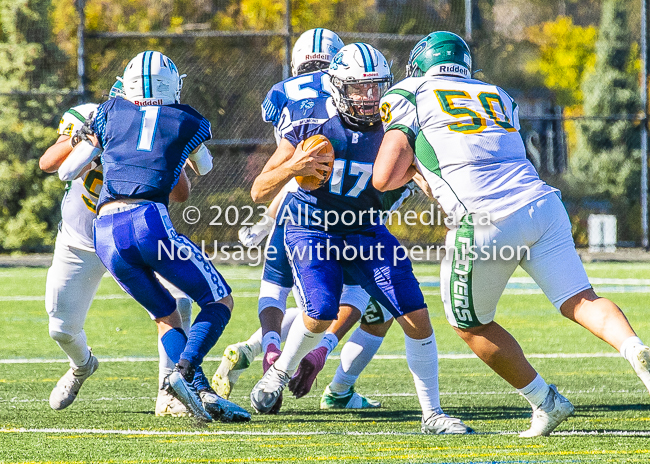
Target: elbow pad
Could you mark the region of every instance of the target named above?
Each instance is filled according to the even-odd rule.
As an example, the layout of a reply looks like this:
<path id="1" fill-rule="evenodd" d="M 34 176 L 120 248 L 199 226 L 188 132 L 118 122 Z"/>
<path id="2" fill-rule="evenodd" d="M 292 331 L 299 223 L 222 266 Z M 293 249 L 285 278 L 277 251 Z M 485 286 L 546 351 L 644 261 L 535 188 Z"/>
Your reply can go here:
<path id="1" fill-rule="evenodd" d="M 192 169 L 199 175 L 204 175 L 208 173 L 213 168 L 212 157 L 211 153 L 204 144 L 201 144 L 196 151 L 190 154 L 188 158 L 191 164 Z"/>
<path id="2" fill-rule="evenodd" d="M 72 151 L 58 169 L 59 178 L 64 181 L 72 181 L 78 176 L 85 166 L 89 164 L 92 160 L 100 154 L 101 150 L 88 141 L 84 140 L 78 142 Z"/>

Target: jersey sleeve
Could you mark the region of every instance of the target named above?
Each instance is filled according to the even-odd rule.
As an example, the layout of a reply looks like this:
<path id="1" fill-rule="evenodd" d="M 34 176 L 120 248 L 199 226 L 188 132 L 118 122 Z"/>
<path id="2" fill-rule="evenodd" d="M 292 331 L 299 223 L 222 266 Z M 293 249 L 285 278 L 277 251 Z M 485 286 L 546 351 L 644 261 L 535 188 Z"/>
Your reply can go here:
<path id="1" fill-rule="evenodd" d="M 522 128 L 520 127 L 519 114 L 519 108 L 517 104 L 511 96 L 502 89 L 498 87 L 498 91 L 502 97 L 502 101 L 504 102 L 505 109 L 504 107 L 503 110 L 510 120 L 510 124 L 518 131 Z"/>
<path id="2" fill-rule="evenodd" d="M 289 110 L 286 106 L 282 111 L 282 114 L 279 121 L 277 126 L 280 138 L 284 138 L 288 140 L 294 147 L 297 146 L 300 141 L 299 134 L 295 130 L 295 128 L 291 120 L 291 115 Z"/>
<path id="3" fill-rule="evenodd" d="M 301 100 L 291 104 L 284 108 L 279 125 L 281 137 L 286 139 L 295 147 L 302 141 L 313 135 L 320 133 L 323 125 L 329 120 L 331 111 L 335 111 L 331 105 L 331 97 L 327 98 L 309 99 Z"/>
<path id="4" fill-rule="evenodd" d="M 116 99 L 112 99 L 105 102 L 98 107 L 93 121 L 91 125 L 91 128 L 97 137 L 101 148 L 105 147 L 106 137 L 106 132 L 107 110 L 108 106 L 112 104 Z"/>
<path id="5" fill-rule="evenodd" d="M 277 127 L 280 121 L 282 112 L 286 105 L 287 99 L 284 93 L 278 89 L 276 85 L 268 92 L 261 106 L 262 112 L 262 117 L 265 122 L 270 122 Z"/>
<path id="6" fill-rule="evenodd" d="M 414 147 L 416 138 L 419 132 L 419 126 L 417 118 L 415 89 L 413 85 L 401 85 L 401 83 L 392 87 L 384 96 L 381 101 L 380 110 L 383 126 L 385 132 L 396 129 L 405 133 L 411 146 Z M 404 84 L 412 84 L 407 82 Z"/>

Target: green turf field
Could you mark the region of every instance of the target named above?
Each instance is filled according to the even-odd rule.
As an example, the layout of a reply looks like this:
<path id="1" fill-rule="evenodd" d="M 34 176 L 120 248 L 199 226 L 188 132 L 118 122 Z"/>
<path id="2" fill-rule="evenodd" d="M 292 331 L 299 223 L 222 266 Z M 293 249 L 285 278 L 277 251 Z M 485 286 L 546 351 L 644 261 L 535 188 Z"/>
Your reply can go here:
<path id="1" fill-rule="evenodd" d="M 319 397 L 338 365 L 336 350 L 309 395 L 299 400 L 286 396 L 281 413 L 276 416 L 255 415 L 249 424 L 214 423 L 199 428 L 190 418 L 158 418 L 153 415 L 157 384 L 157 352 L 155 328 L 143 309 L 123 294 L 111 278 L 104 279 L 86 323 L 87 339 L 100 360 L 100 369 L 85 384 L 76 402 L 64 411 L 53 412 L 48 405 L 49 392 L 67 367 L 62 353 L 48 335 L 43 298 L 46 268 L 0 268 L 0 463 L 296 463 L 309 462 L 360 463 L 446 463 L 650 462 L 650 396 L 629 366 L 610 347 L 559 315 L 523 272 L 516 274 L 498 305 L 497 320 L 514 334 L 540 373 L 574 403 L 577 412 L 549 437 L 523 440 L 515 435 L 528 427 L 530 410 L 524 399 L 474 357 L 446 323 L 439 300 L 438 266 L 419 265 L 415 266 L 431 312 L 440 354 L 440 385 L 443 408 L 477 430 L 478 435 L 458 437 L 424 436 L 419 433 L 419 408 L 412 379 L 405 362 L 402 332 L 394 326 L 379 352 L 357 383 L 357 391 L 382 401 L 383 407 L 374 411 L 336 413 L 318 410 Z M 616 301 L 624 310 L 641 338 L 650 342 L 650 264 L 595 264 L 586 267 L 598 292 Z M 235 293 L 235 312 L 225 332 L 203 367 L 211 377 L 226 345 L 245 339 L 257 328 L 257 292 L 260 279 L 260 268 L 220 267 Z M 242 376 L 230 398 L 250 410 L 248 395 L 261 374 L 261 362 L 255 362 Z"/>

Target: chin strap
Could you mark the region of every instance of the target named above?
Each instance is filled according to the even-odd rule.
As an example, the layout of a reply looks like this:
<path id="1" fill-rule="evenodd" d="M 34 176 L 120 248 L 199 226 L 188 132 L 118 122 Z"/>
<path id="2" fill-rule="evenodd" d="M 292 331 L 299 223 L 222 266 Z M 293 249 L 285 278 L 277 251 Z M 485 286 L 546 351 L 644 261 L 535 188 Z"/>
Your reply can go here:
<path id="1" fill-rule="evenodd" d="M 380 118 L 376 121 L 371 122 L 365 121 L 360 121 L 344 113 L 339 112 L 340 115 L 345 125 L 354 130 L 363 131 L 367 130 L 375 125 L 380 122 Z"/>

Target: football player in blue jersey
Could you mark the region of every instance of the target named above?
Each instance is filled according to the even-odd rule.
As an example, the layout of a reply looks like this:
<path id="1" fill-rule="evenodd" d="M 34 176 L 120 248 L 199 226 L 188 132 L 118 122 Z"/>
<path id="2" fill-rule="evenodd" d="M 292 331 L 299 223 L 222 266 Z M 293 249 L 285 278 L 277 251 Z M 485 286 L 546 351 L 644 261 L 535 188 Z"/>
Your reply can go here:
<path id="1" fill-rule="evenodd" d="M 291 197 L 285 210 L 280 212 L 280 221 L 285 223 L 285 244 L 304 312 L 292 325 L 283 352 L 251 392 L 251 404 L 259 412 L 269 412 L 296 370 L 301 359 L 316 346 L 338 312 L 344 273 L 350 274 L 373 297 L 391 312 L 405 332 L 407 361 L 412 372 L 423 413 L 421 430 L 425 433 L 469 434 L 472 430 L 460 421 L 445 414 L 440 407 L 438 384 L 436 343 L 423 296 L 408 259 L 397 259 L 396 254 L 399 244 L 377 217 L 382 207 L 380 193 L 371 185 L 372 167 L 383 137 L 378 101 L 392 83 L 392 76 L 387 62 L 381 53 L 367 44 L 357 43 L 343 47 L 330 63 L 329 70 L 332 96 L 302 100 L 285 107 L 279 125 L 282 138 L 277 149 L 253 184 L 251 195 L 256 202 L 270 201 L 294 176 L 315 176 L 324 181 L 331 171 L 331 178 L 319 188 L 309 191 L 299 188 Z M 304 140 L 318 133 L 330 139 L 336 156 L 332 167 L 327 156 L 319 153 L 322 143 L 303 151 Z"/>
<path id="2" fill-rule="evenodd" d="M 170 197 L 189 194 L 189 182 L 183 167 L 192 152 L 207 150 L 202 143 L 211 138 L 211 123 L 190 106 L 180 104 L 182 80 L 174 63 L 167 56 L 155 51 L 146 51 L 139 54 L 127 64 L 122 78 L 124 98 L 112 99 L 100 105 L 91 126 L 96 138 L 95 143 L 103 150 L 101 160 L 104 170 L 104 182 L 97 205 L 98 215 L 94 225 L 96 254 L 122 288 L 144 306 L 157 325 L 163 347 L 176 366 L 165 382 L 169 392 L 175 396 L 200 420 L 244 421 L 251 418 L 247 411 L 215 394 L 201 370 L 202 360 L 219 338 L 230 318 L 233 303 L 230 287 L 197 246 L 186 237 L 177 233 L 170 220 L 167 207 Z M 183 331 L 174 299 L 155 277 L 154 271 L 191 297 L 202 308 L 187 334 Z"/>
<path id="3" fill-rule="evenodd" d="M 61 207 L 62 220 L 60 224 L 51 266 L 47 274 L 45 304 L 49 319 L 49 333 L 69 358 L 71 367 L 59 380 L 51 393 L 49 401 L 52 409 L 61 410 L 72 404 L 84 382 L 95 372 L 99 363 L 87 345 L 86 335 L 83 327 L 91 304 L 106 269 L 95 253 L 93 241 L 93 222 L 96 216 L 96 206 L 103 180 L 102 167 L 98 160 L 81 176 L 69 182 Z M 67 160 L 72 150 L 71 140 L 96 110 L 98 104 L 83 104 L 67 110 L 61 119 L 58 130 L 59 136 L 55 144 L 48 148 L 39 161 L 39 166 L 46 172 L 59 171 L 60 176 L 65 176 Z M 156 416 L 181 416 L 187 413 L 186 407 L 163 389 L 159 389 L 155 409 Z M 176 306 L 187 332 L 190 326 L 192 300 L 166 281 L 160 280 L 176 299 Z M 159 386 L 174 366 L 159 342 Z M 121 82 L 117 81 L 111 89 L 109 98 L 119 97 L 123 95 Z"/>
<path id="4" fill-rule="evenodd" d="M 296 190 L 298 186 L 295 180 L 289 182 L 270 204 L 267 217 L 254 226 L 240 229 L 240 241 L 247 246 L 258 246 L 272 229 L 267 245 L 269 259 L 265 260 L 258 309 L 262 328 L 245 341 L 230 345 L 225 349 L 222 361 L 213 378 L 212 385 L 219 394 L 227 398 L 243 370 L 248 367 L 257 355 L 263 354 L 263 367 L 264 373 L 280 355 L 280 348 L 296 315 L 300 312 L 297 308 L 286 308 L 286 299 L 293 285 L 293 277 L 284 249 L 284 227 L 275 225 L 275 216 L 288 193 Z M 351 337 L 351 345 L 343 347 L 341 365 L 333 382 L 323 395 L 321 408 L 376 408 L 382 405 L 355 392 L 353 386 L 359 375 L 378 350 L 392 321 L 392 316 L 383 308 L 369 302 L 370 297 L 360 286 L 348 278 L 341 297 L 339 317 L 328 330 L 318 346 L 304 357 L 288 388 L 299 398 L 308 393 L 317 375 L 323 368 L 327 358 L 340 341 L 370 307 L 370 314 Z M 273 86 L 262 104 L 262 118 L 274 125 L 277 143 L 281 138 L 277 128 L 282 110 L 289 104 L 305 98 L 329 95 L 329 75 L 325 72 L 331 60 L 343 45 L 341 39 L 332 31 L 320 28 L 305 31 L 298 39 L 292 51 L 292 77 Z M 399 205 L 411 191 L 405 188 L 392 200 L 399 199 Z M 280 396 L 271 413 L 278 413 L 282 400 Z"/>

